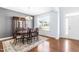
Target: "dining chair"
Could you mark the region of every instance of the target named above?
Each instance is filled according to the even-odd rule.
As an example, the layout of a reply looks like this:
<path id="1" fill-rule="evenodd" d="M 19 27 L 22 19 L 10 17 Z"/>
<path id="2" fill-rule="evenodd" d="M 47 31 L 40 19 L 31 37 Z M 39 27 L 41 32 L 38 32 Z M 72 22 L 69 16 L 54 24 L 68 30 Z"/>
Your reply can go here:
<path id="1" fill-rule="evenodd" d="M 15 33 L 14 36 L 14 43 L 15 45 L 20 42 L 22 42 L 22 35 Z"/>
<path id="2" fill-rule="evenodd" d="M 31 30 L 32 29 L 28 28 L 26 29 L 27 33 L 24 34 L 24 43 L 26 40 L 28 44 L 29 42 L 30 40 L 32 44 L 32 41 L 30 37 L 30 34 Z"/>
<path id="3" fill-rule="evenodd" d="M 33 40 L 38 40 L 38 33 L 39 35 L 38 31 L 39 33 L 38 28 L 34 28 L 36 29 L 31 29 L 31 36 L 32 40 L 35 39 Z"/>

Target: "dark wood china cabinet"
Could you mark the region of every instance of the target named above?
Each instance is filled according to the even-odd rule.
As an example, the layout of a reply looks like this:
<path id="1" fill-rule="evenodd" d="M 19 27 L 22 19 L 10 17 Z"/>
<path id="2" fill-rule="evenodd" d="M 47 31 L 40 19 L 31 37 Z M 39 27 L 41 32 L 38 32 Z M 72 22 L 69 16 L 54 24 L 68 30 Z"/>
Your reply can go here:
<path id="1" fill-rule="evenodd" d="M 18 17 L 14 16 L 12 19 L 12 28 L 13 32 L 12 30 L 13 34 L 13 37 L 15 37 L 15 36 L 18 31 L 22 31 L 26 29 L 26 21 L 25 17 Z"/>

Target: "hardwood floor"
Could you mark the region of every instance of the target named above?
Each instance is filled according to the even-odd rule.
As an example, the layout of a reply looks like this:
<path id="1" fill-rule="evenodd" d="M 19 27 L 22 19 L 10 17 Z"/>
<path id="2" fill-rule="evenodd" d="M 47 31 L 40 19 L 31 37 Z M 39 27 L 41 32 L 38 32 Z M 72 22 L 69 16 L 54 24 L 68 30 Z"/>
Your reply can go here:
<path id="1" fill-rule="evenodd" d="M 62 38 L 59 40 L 60 46 L 59 44 L 60 48 L 60 51 L 65 52 L 79 52 L 79 40 L 67 39 Z"/>
<path id="2" fill-rule="evenodd" d="M 48 41 L 46 42 L 48 42 L 50 47 L 49 48 L 48 50 L 51 52 L 79 52 L 79 40 L 69 39 L 61 38 L 58 40 L 51 38 L 52 39 L 48 39 Z M 38 46 L 34 48 L 30 51 L 33 52 L 39 52 L 39 48 L 38 47 L 40 46 Z M 45 49 L 41 48 L 41 51 Z M 43 47 L 44 47 L 44 46 L 43 45 Z"/>
<path id="3" fill-rule="evenodd" d="M 48 40 L 41 44 L 29 51 L 32 52 L 42 52 L 46 51 L 53 52 L 58 52 L 59 51 L 58 46 L 58 41 L 57 40 L 53 38 L 51 39 L 49 38 Z"/>
<path id="4" fill-rule="evenodd" d="M 3 52 L 3 48 L 2 41 L 0 41 L 0 52 Z"/>
<path id="5" fill-rule="evenodd" d="M 41 44 L 40 44 L 36 47 L 29 51 L 30 52 L 47 52 L 45 51 L 50 52 L 79 52 L 79 40 L 75 40 L 71 39 L 59 38 L 61 39 L 57 40 L 54 38 L 48 38 L 48 40 L 46 41 Z M 3 52 L 3 46 L 1 40 L 0 43 L 0 52 Z"/>

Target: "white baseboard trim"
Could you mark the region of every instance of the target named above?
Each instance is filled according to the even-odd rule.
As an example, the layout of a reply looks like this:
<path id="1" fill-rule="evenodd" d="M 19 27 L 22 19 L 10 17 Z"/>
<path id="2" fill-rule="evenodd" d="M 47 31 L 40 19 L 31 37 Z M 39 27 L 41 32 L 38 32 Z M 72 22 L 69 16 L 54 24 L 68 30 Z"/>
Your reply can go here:
<path id="1" fill-rule="evenodd" d="M 7 40 L 12 38 L 12 36 L 8 37 L 2 38 L 0 38 L 0 41 Z"/>
<path id="2" fill-rule="evenodd" d="M 79 40 L 79 38 L 74 37 L 62 36 L 60 37 L 65 38 L 75 40 Z"/>
<path id="3" fill-rule="evenodd" d="M 53 37 L 57 40 L 59 40 L 59 37 L 55 36 L 50 36 Z"/>
<path id="4" fill-rule="evenodd" d="M 58 39 L 56 40 L 59 40 L 59 36 L 54 38 Z"/>
<path id="5" fill-rule="evenodd" d="M 58 41 L 59 37 L 55 36 L 53 36 L 43 35 L 45 36 L 57 39 Z M 41 35 L 40 33 L 39 35 Z"/>

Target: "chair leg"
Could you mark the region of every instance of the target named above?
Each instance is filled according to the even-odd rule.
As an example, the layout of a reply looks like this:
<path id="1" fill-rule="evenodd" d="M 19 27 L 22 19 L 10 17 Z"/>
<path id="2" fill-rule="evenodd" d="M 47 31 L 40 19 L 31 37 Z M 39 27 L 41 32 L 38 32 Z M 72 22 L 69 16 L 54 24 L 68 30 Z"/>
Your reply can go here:
<path id="1" fill-rule="evenodd" d="M 14 39 L 13 45 L 14 43 L 16 46 L 17 40 L 18 39 Z"/>
<path id="2" fill-rule="evenodd" d="M 30 43 L 32 43 L 32 36 L 30 39 Z"/>
<path id="3" fill-rule="evenodd" d="M 24 45 L 24 36 L 22 36 L 22 42 Z"/>

